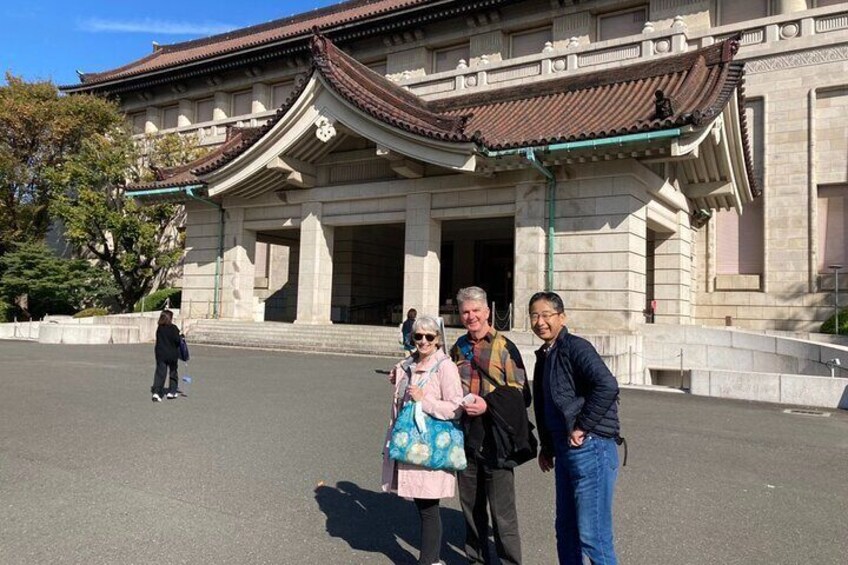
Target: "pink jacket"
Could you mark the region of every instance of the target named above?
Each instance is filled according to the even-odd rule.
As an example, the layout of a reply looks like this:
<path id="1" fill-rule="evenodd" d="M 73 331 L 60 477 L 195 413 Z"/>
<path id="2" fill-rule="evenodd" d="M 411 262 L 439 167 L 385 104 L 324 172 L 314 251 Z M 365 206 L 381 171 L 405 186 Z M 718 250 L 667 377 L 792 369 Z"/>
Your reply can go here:
<path id="1" fill-rule="evenodd" d="M 456 476 L 453 471 L 435 470 L 397 462 L 388 458 L 388 445 L 394 423 L 402 404 L 394 401 L 402 391 L 398 390 L 405 373 L 399 362 L 392 371 L 389 378 L 395 385 L 390 421 L 384 444 L 382 483 L 382 489 L 386 492 L 396 492 L 400 497 L 432 499 L 449 498 L 455 496 Z M 444 420 L 459 418 L 462 414 L 461 402 L 463 397 L 463 391 L 457 367 L 443 351 L 439 350 L 422 364 L 413 368 L 411 382 L 415 384 L 426 375 L 435 364 L 444 359 L 439 367 L 430 377 L 424 388 L 423 411 L 432 417 Z M 403 403 L 410 400 L 408 393 L 403 393 Z"/>

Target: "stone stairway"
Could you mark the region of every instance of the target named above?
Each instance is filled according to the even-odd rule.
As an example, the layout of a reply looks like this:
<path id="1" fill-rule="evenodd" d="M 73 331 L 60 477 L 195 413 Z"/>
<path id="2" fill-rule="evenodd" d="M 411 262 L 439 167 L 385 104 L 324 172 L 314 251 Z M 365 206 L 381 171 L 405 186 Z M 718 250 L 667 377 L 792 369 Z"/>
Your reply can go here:
<path id="1" fill-rule="evenodd" d="M 201 344 L 316 352 L 347 353 L 386 356 L 396 358 L 404 354 L 398 341 L 399 332 L 397 327 L 368 326 L 344 324 L 322 325 L 307 325 L 277 322 L 261 322 L 222 320 L 197 320 L 187 324 L 186 335 L 189 342 L 193 344 Z M 451 344 L 465 331 L 459 328 L 446 328 L 447 342 Z"/>

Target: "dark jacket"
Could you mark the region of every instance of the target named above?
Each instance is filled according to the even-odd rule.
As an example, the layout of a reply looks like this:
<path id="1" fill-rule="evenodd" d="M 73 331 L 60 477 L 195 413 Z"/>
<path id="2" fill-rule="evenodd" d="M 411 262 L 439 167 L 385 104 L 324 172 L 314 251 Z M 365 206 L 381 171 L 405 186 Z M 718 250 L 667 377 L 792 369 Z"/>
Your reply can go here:
<path id="1" fill-rule="evenodd" d="M 156 362 L 175 362 L 179 360 L 180 331 L 176 325 L 172 324 L 158 326 L 156 334 L 155 353 Z"/>
<path id="2" fill-rule="evenodd" d="M 534 407 L 543 453 L 553 455 L 552 433 L 561 432 L 569 434 L 577 427 L 601 437 L 618 438 L 620 430 L 617 405 L 619 390 L 617 381 L 592 345 L 586 340 L 570 333 L 565 327 L 551 346 L 549 353 L 544 346 L 536 352 L 537 360 L 533 383 L 534 391 Z"/>
<path id="3" fill-rule="evenodd" d="M 491 422 L 490 428 L 493 439 L 494 452 L 491 457 L 494 461 L 494 468 L 513 468 L 536 457 L 537 444 L 536 437 L 532 434 L 533 426 L 527 418 L 527 406 L 530 402 L 525 403 L 525 392 L 514 387 L 502 386 L 486 395 L 487 411 L 483 416 Z"/>

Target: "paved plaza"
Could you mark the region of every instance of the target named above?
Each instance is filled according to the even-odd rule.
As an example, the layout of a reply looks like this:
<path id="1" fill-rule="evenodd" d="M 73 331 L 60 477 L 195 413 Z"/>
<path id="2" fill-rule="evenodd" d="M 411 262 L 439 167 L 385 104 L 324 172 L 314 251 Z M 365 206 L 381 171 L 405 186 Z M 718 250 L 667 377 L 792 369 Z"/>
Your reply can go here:
<path id="1" fill-rule="evenodd" d="M 0 343 L 0 564 L 278 564 L 411 563 L 417 554 L 418 520 L 412 503 L 379 492 L 380 457 L 391 392 L 382 373 L 393 361 L 382 358 L 299 354 L 197 346 L 184 373 L 193 377 L 185 398 L 152 404 L 148 392 L 152 379 L 152 346 L 53 346 L 15 342 Z M 629 462 L 621 473 L 616 498 L 616 541 L 623 565 L 843 563 L 848 550 L 848 414 L 834 412 L 828 417 L 789 415 L 779 406 L 629 390 L 622 392 L 623 429 L 630 446 Z M 552 475 L 542 475 L 532 462 L 517 470 L 518 505 L 526 564 L 555 564 Z M 444 504 L 445 563 L 460 564 L 463 527 L 456 499 Z"/>

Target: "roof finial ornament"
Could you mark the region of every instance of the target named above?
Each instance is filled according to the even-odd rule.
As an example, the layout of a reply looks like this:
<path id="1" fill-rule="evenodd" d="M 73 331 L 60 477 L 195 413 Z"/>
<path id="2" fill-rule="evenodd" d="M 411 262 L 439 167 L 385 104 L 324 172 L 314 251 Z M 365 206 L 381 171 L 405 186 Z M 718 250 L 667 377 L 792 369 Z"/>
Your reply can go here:
<path id="1" fill-rule="evenodd" d="M 326 53 L 328 40 L 326 38 L 321 32 L 320 28 L 317 25 L 312 27 L 312 37 L 310 42 L 310 46 L 313 56 L 313 60 L 324 57 Z"/>
<path id="2" fill-rule="evenodd" d="M 660 120 L 669 118 L 674 115 L 674 107 L 673 100 L 664 93 L 663 90 L 659 89 L 655 93 L 655 109 L 656 119 L 660 119 Z"/>

